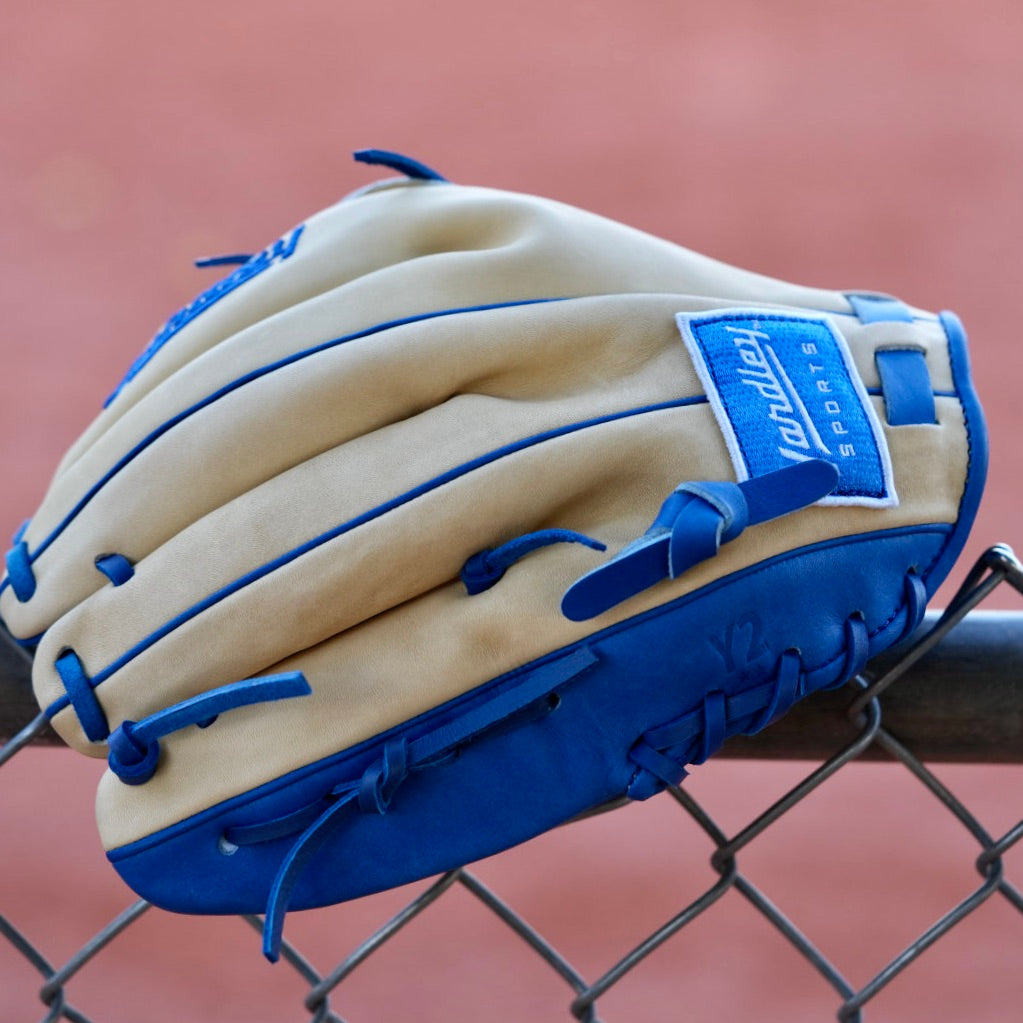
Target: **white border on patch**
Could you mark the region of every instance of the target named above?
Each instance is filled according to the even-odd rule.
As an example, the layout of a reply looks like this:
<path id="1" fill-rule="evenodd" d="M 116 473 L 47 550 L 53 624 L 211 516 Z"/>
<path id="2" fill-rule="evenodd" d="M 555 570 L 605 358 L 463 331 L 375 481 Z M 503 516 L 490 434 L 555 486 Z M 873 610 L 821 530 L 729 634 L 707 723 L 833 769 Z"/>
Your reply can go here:
<path id="1" fill-rule="evenodd" d="M 812 313 L 779 307 L 726 307 L 698 312 L 677 312 L 676 322 L 723 436 L 739 482 L 749 479 L 749 472 L 741 452 L 736 434 L 710 372 L 702 350 L 691 329 L 691 323 L 732 316 L 750 318 L 779 318 L 800 319 L 824 325 L 834 339 L 857 397 L 864 411 L 880 456 L 884 484 L 888 496 L 881 498 L 857 496 L 828 496 L 815 503 L 825 506 L 863 506 L 881 508 L 898 506 L 899 500 L 895 489 L 892 461 L 883 428 L 855 365 L 846 340 L 830 316 L 824 312 Z"/>

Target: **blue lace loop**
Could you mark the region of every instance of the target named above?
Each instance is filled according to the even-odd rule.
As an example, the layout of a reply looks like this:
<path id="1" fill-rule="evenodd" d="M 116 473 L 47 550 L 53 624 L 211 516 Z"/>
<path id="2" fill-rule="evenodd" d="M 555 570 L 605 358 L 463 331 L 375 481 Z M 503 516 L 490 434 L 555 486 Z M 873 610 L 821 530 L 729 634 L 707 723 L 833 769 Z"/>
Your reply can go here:
<path id="1" fill-rule="evenodd" d="M 627 794 L 630 799 L 638 801 L 647 799 L 662 790 L 665 785 L 679 785 L 688 775 L 688 771 L 679 760 L 660 751 L 651 744 L 648 733 L 630 749 L 629 757 L 640 769 L 628 788 Z"/>
<path id="2" fill-rule="evenodd" d="M 98 570 L 109 579 L 114 586 L 122 585 L 133 577 L 135 569 L 131 561 L 123 555 L 116 553 L 98 556 L 95 560 L 95 564 Z"/>
<path id="3" fill-rule="evenodd" d="M 726 703 L 725 694 L 719 689 L 706 694 L 701 706 L 702 723 L 699 755 L 692 761 L 695 765 L 703 763 L 724 743 L 726 735 Z"/>
<path id="4" fill-rule="evenodd" d="M 862 613 L 856 613 L 848 618 L 845 623 L 845 631 L 847 658 L 845 667 L 835 687 L 842 685 L 847 680 L 859 675 L 864 669 L 869 658 L 869 635 L 867 626 Z"/>
<path id="5" fill-rule="evenodd" d="M 721 746 L 727 737 L 737 731 L 754 735 L 789 710 L 796 701 L 806 694 L 806 680 L 799 651 L 791 648 L 781 654 L 772 682 L 728 696 L 719 691 L 710 691 L 695 709 L 666 724 L 647 730 L 630 750 L 629 756 L 638 768 L 627 793 L 632 799 L 647 799 L 667 785 L 677 785 L 687 774 L 684 764 L 699 764 Z M 861 612 L 854 612 L 844 621 L 845 661 L 835 681 L 819 688 L 838 688 L 863 670 L 870 656 L 869 628 Z M 907 635 L 916 629 L 925 612 L 926 588 L 917 571 L 911 570 L 905 575 L 904 592 Z"/>
<path id="6" fill-rule="evenodd" d="M 94 690 L 92 681 L 88 676 L 80 659 L 73 649 L 65 649 L 56 659 L 55 666 L 67 693 L 70 704 L 78 718 L 86 737 L 92 742 L 100 742 L 107 738 L 110 733 L 108 722 Z"/>
<path id="7" fill-rule="evenodd" d="M 905 592 L 907 608 L 907 618 L 903 636 L 907 637 L 918 628 L 922 621 L 926 610 L 927 593 L 925 583 L 916 571 L 910 571 L 905 578 Z"/>
<path id="8" fill-rule="evenodd" d="M 786 712 L 802 694 L 802 680 L 800 656 L 796 650 L 784 651 L 780 659 L 777 672 L 770 699 L 755 720 L 746 730 L 747 734 L 755 734 L 765 728 L 774 720 Z"/>
<path id="9" fill-rule="evenodd" d="M 14 593 L 19 602 L 24 603 L 30 600 L 35 593 L 37 585 L 27 544 L 24 540 L 18 539 L 5 556 L 5 561 L 9 582 Z"/>
<path id="10" fill-rule="evenodd" d="M 684 764 L 700 764 L 707 760 L 743 722 L 748 722 L 742 731 L 750 735 L 763 728 L 790 706 L 803 694 L 803 677 L 800 656 L 794 649 L 781 654 L 774 681 L 729 696 L 719 690 L 709 691 L 697 707 L 671 722 L 648 730 L 631 748 L 629 756 L 638 769 L 627 791 L 629 797 L 636 800 L 646 799 L 660 791 L 667 785 L 677 785 L 687 774 Z"/>
<path id="11" fill-rule="evenodd" d="M 565 529 L 546 529 L 522 535 L 494 549 L 486 549 L 471 556 L 461 570 L 460 577 L 470 595 L 482 592 L 497 584 L 510 566 L 528 554 L 543 547 L 560 543 L 578 543 L 598 551 L 606 551 L 606 545 L 583 534 Z"/>
<path id="12" fill-rule="evenodd" d="M 385 743 L 382 761 L 368 768 L 360 781 L 358 789 L 358 799 L 359 809 L 364 812 L 386 813 L 395 793 L 408 774 L 408 744 L 403 738 Z"/>
<path id="13" fill-rule="evenodd" d="M 386 743 L 382 761 L 371 765 L 359 781 L 338 786 L 329 793 L 327 807 L 313 817 L 289 850 L 279 869 L 269 894 L 263 933 L 263 954 L 271 962 L 278 961 L 285 917 L 296 884 L 304 871 L 329 835 L 331 822 L 336 820 L 344 808 L 355 803 L 362 812 L 386 813 L 395 793 L 408 772 L 408 743 L 402 739 Z M 247 837 L 251 840 L 253 832 L 246 835 L 239 829 L 225 835 L 229 842 L 244 844 Z M 298 814 L 308 814 L 308 808 L 303 808 Z M 268 839 L 265 831 L 260 841 Z"/>
<path id="14" fill-rule="evenodd" d="M 441 182 L 448 181 L 443 176 L 426 165 L 412 158 L 393 152 L 377 149 L 366 149 L 353 152 L 353 157 L 356 161 L 370 165 L 384 166 L 415 180 L 431 180 Z"/>
<path id="15" fill-rule="evenodd" d="M 221 713 L 247 705 L 311 694 L 312 690 L 302 672 L 290 672 L 249 679 L 223 686 L 171 706 L 137 722 L 125 720 L 110 734 L 108 761 L 110 769 L 126 784 L 139 785 L 148 781 L 156 771 L 160 753 L 159 738 L 192 725 L 206 727 Z"/>

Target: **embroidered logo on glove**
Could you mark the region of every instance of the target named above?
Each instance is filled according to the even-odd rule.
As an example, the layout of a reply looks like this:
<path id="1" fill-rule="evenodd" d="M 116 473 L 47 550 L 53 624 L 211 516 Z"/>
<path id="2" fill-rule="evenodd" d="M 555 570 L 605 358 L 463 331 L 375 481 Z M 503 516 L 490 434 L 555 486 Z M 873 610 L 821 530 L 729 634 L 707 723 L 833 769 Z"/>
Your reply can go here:
<path id="1" fill-rule="evenodd" d="M 676 319 L 724 435 L 739 480 L 760 476 L 792 464 L 814 458 L 829 460 L 840 470 L 840 480 L 833 493 L 819 503 L 887 507 L 898 503 L 892 480 L 891 461 L 884 435 L 844 339 L 829 319 L 748 309 L 704 314 L 679 313 Z"/>

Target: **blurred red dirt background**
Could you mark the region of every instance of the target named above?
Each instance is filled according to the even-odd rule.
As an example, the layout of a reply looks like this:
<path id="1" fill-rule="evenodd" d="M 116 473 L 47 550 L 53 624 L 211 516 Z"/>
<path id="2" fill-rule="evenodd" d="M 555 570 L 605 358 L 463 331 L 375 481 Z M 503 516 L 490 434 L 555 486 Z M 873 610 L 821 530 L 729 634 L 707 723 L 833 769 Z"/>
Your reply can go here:
<path id="1" fill-rule="evenodd" d="M 484 3 L 244 2 L 54 2 L 5 6 L 0 35 L 0 531 L 11 532 L 36 506 L 54 464 L 164 318 L 211 282 L 190 260 L 209 253 L 256 250 L 311 212 L 376 176 L 348 160 L 351 149 L 375 145 L 416 155 L 455 180 L 537 193 L 592 209 L 741 266 L 811 285 L 887 290 L 920 307 L 956 309 L 971 333 L 975 372 L 992 433 L 990 484 L 966 557 L 999 540 L 1019 540 L 1020 234 L 1023 217 L 1023 7 L 1011 0 L 820 3 L 809 0 L 724 0 L 714 5 L 651 0 Z M 977 883 L 970 839 L 904 772 L 877 765 L 848 768 L 750 849 L 739 862 L 859 986 Z M 591 978 L 712 882 L 707 842 L 663 799 L 562 829 L 483 865 L 482 874 Z M 61 750 L 23 752 L 0 773 L 0 911 L 59 963 L 131 898 L 102 858 L 90 811 L 98 766 Z M 569 993 L 464 895 L 450 895 L 340 990 L 336 1009 L 353 1023 L 383 1020 L 568 1020 Z M 71 985 L 74 1003 L 96 1020 L 303 1020 L 301 983 L 261 961 L 256 935 L 238 922 L 151 915 Z M 836 996 L 735 893 L 656 953 L 599 1004 L 607 1021 L 678 1020 L 815 1022 L 833 1017 Z M 876 1023 L 1007 1023 L 1020 1020 L 1023 923 L 1002 900 L 992 900 L 870 1004 L 865 1018 Z M 729 830 L 742 826 L 806 772 L 806 765 L 710 762 L 686 782 Z M 402 903 L 405 891 L 288 919 L 288 934 L 326 971 Z M 1017 769 L 958 767 L 940 773 L 997 835 L 1021 814 L 1023 778 Z M 39 1019 L 31 970 L 0 941 L 0 1021 Z"/>

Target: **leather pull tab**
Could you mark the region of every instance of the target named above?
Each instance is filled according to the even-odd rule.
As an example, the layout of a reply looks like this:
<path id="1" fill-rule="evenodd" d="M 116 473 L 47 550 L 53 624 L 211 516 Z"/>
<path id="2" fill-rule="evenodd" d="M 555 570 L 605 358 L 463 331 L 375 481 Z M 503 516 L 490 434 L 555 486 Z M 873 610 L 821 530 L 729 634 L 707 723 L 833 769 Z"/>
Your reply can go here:
<path id="1" fill-rule="evenodd" d="M 749 525 L 757 524 L 785 515 L 814 503 L 831 494 L 838 484 L 840 476 L 838 468 L 831 462 L 821 459 L 808 459 L 762 476 L 750 478 L 739 485 L 745 496 L 749 510 Z"/>
<path id="2" fill-rule="evenodd" d="M 736 539 L 745 528 L 797 511 L 829 495 L 838 483 L 839 471 L 831 462 L 813 458 L 737 484 L 723 481 L 691 482 L 682 484 L 668 497 L 648 532 L 622 549 L 614 558 L 578 579 L 566 592 L 562 601 L 562 613 L 570 620 L 581 621 L 593 618 L 661 581 L 678 576 L 717 553 L 721 543 Z"/>

